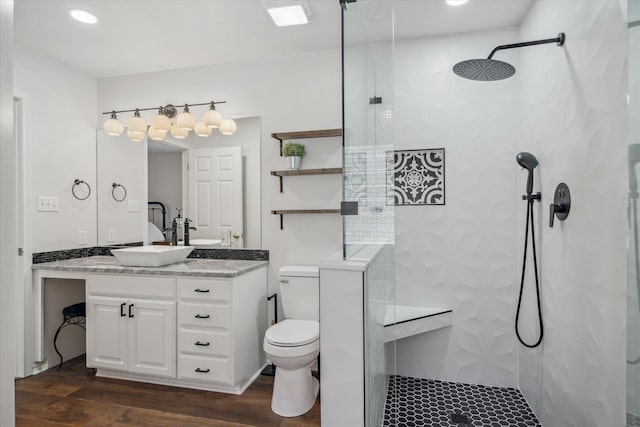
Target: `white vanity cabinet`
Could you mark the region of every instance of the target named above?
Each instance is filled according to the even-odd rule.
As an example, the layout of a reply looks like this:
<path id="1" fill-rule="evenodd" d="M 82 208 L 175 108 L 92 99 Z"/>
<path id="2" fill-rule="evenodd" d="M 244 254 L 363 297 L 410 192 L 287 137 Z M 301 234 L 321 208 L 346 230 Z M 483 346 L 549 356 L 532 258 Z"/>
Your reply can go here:
<path id="1" fill-rule="evenodd" d="M 178 304 L 178 378 L 189 381 L 220 383 L 230 386 L 247 382 L 263 366 L 265 359 L 261 344 L 266 326 L 266 270 L 259 269 L 233 279 L 213 278 L 177 278 Z"/>
<path id="2" fill-rule="evenodd" d="M 87 366 L 97 368 L 97 375 L 102 376 L 240 394 L 248 387 L 259 374 L 266 363 L 262 342 L 267 325 L 267 267 L 261 267 L 233 277 L 208 277 L 108 274 L 93 274 L 86 277 L 87 335 Z"/>
<path id="3" fill-rule="evenodd" d="M 127 372 L 175 378 L 176 366 L 176 347 L 175 330 L 176 308 L 174 279 L 160 278 L 136 277 L 117 275 L 109 276 L 90 276 L 87 280 L 87 361 L 88 367 L 103 368 Z"/>

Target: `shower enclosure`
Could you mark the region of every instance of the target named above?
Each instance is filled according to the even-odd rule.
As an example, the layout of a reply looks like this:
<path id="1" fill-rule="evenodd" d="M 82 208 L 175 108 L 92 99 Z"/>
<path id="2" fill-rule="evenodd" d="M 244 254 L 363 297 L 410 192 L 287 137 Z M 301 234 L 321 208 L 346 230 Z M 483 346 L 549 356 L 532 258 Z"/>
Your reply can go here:
<path id="1" fill-rule="evenodd" d="M 628 34 L 629 50 L 628 71 L 629 145 L 628 149 L 629 173 L 628 200 L 629 226 L 628 248 L 628 286 L 627 293 L 628 297 L 627 314 L 627 427 L 640 425 L 640 253 L 639 228 L 640 224 L 639 195 L 640 147 L 640 0 L 630 0 L 628 16 Z"/>
<path id="2" fill-rule="evenodd" d="M 434 425 L 433 413 L 438 413 L 442 424 L 490 425 L 521 416 L 519 411 L 533 411 L 527 425 L 600 427 L 625 425 L 625 414 L 640 414 L 640 361 L 640 316 L 638 260 L 634 238 L 640 220 L 637 176 L 640 172 L 640 112 L 635 98 L 640 98 L 639 0 L 472 0 L 454 7 L 444 0 L 344 0 L 343 6 L 344 162 L 344 200 L 358 203 L 358 215 L 344 216 L 344 254 L 346 260 L 373 259 L 364 290 L 365 426 Z M 544 337 L 535 349 L 519 343 L 515 330 L 527 212 L 522 196 L 528 179 L 515 160 L 519 152 L 531 153 L 540 164 L 531 170 L 534 193 L 541 193 L 533 208 Z M 424 183 L 437 181 L 442 197 L 407 204 L 393 197 L 403 173 L 392 159 L 402 153 L 433 155 L 442 165 L 420 177 L 413 172 L 407 182 L 426 194 L 433 189 Z M 450 310 L 451 324 L 395 340 L 385 338 L 385 326 L 399 321 L 400 307 L 426 307 Z M 540 331 L 533 258 L 528 252 L 518 329 L 525 343 L 537 343 Z M 497 58 L 513 66 L 484 81 L 459 78 L 453 66 L 471 58 L 485 58 L 497 46 L 518 46 L 523 42 L 527 49 L 500 49 Z M 571 215 L 549 227 L 555 188 L 563 182 L 571 188 Z M 403 395 L 395 386 L 414 387 Z"/>
<path id="3" fill-rule="evenodd" d="M 344 259 L 349 260 L 370 260 L 364 292 L 365 414 L 366 425 L 382 425 L 388 380 L 395 371 L 395 343 L 385 344 L 384 325 L 395 317 L 394 209 L 391 188 L 393 174 L 389 164 L 393 150 L 393 9 L 391 0 L 365 0 L 351 3 L 344 2 L 342 15 L 343 31 L 343 117 L 344 124 L 343 165 L 344 174 L 343 200 L 357 203 L 358 215 L 344 216 Z"/>

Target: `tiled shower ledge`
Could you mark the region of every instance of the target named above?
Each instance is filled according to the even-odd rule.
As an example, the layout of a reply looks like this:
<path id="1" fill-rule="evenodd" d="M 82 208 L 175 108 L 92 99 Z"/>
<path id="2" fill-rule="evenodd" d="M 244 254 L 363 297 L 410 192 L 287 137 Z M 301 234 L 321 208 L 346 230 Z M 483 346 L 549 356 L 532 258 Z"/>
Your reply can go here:
<path id="1" fill-rule="evenodd" d="M 395 305 L 387 307 L 384 324 L 384 341 L 388 342 L 436 330 L 451 325 L 452 310 L 450 308 Z"/>

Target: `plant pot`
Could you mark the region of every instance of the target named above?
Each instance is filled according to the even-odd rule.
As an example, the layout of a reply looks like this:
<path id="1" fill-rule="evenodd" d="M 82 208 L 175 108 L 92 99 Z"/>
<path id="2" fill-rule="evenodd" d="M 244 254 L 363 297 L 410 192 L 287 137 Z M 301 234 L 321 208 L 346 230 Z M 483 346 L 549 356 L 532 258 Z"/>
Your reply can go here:
<path id="1" fill-rule="evenodd" d="M 303 157 L 297 156 L 289 156 L 287 157 L 286 158 L 287 164 L 287 168 L 290 169 L 300 169 L 301 159 Z"/>

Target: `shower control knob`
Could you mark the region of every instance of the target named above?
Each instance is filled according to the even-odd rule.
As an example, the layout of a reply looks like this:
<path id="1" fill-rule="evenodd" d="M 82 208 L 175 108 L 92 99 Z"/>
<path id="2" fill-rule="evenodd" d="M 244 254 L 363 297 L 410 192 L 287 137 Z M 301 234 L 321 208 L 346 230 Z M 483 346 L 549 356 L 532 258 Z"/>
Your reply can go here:
<path id="1" fill-rule="evenodd" d="M 553 228 L 554 220 L 557 217 L 558 220 L 564 221 L 568 216 L 570 211 L 571 203 L 570 191 L 568 186 L 564 183 L 561 183 L 556 187 L 554 199 L 554 203 L 550 204 L 549 221 L 549 226 Z"/>

